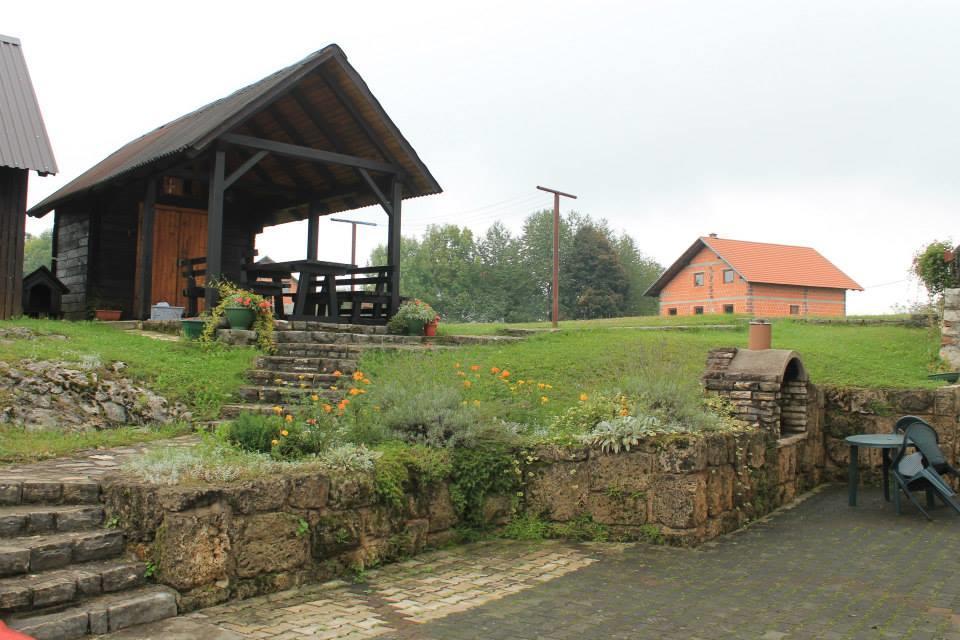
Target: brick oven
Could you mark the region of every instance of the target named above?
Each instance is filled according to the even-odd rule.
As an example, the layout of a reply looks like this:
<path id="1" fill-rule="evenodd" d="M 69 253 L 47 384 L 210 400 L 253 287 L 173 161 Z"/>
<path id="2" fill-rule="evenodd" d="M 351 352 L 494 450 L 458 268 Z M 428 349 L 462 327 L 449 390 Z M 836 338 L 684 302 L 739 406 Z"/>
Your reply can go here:
<path id="1" fill-rule="evenodd" d="M 762 428 L 777 440 L 807 433 L 808 387 L 809 379 L 799 354 L 792 350 L 772 349 L 755 350 L 732 348 L 719 348 L 711 351 L 707 359 L 707 367 L 703 377 L 705 388 L 727 398 L 733 403 L 737 417 L 752 425 Z"/>

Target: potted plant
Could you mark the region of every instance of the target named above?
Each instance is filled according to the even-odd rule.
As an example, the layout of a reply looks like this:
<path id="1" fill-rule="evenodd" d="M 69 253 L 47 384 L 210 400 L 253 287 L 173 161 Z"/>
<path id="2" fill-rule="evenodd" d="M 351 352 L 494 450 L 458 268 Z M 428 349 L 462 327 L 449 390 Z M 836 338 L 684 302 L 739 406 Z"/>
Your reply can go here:
<path id="1" fill-rule="evenodd" d="M 424 335 L 428 337 L 435 337 L 437 334 L 437 330 L 440 319 L 440 315 L 436 315 L 432 320 L 424 325 Z"/>
<path id="2" fill-rule="evenodd" d="M 181 321 L 182 332 L 184 337 L 189 340 L 196 340 L 200 338 L 203 332 L 206 319 L 202 318 L 183 318 Z"/>
<path id="3" fill-rule="evenodd" d="M 424 335 L 426 324 L 436 322 L 438 315 L 428 303 L 416 299 L 404 302 L 400 307 L 395 315 L 388 324 L 388 330 L 394 333 L 405 333 L 409 335 Z"/>
<path id="4" fill-rule="evenodd" d="M 231 329 L 236 329 L 247 330 L 252 326 L 256 317 L 258 305 L 264 302 L 263 298 L 251 293 L 241 291 L 228 297 L 224 310 L 224 314 Z"/>

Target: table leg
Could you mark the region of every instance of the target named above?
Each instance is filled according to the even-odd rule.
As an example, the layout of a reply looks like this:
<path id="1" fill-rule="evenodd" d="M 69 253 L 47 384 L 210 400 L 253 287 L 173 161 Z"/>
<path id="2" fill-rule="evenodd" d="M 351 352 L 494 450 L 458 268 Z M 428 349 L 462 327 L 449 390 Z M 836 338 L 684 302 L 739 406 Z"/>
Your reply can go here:
<path id="1" fill-rule="evenodd" d="M 889 472 L 891 462 L 890 453 L 890 449 L 884 448 L 882 450 L 882 457 L 883 489 L 885 501 L 890 502 Z"/>
<path id="2" fill-rule="evenodd" d="M 309 274 L 301 273 L 295 300 L 293 315 L 296 316 L 303 316 L 305 312 L 306 299 L 308 294 L 308 289 L 313 286 L 313 282 Z"/>
<path id="3" fill-rule="evenodd" d="M 856 507 L 857 493 L 857 489 L 859 480 L 858 476 L 859 472 L 858 465 L 858 446 L 851 443 L 850 448 L 849 462 L 848 481 L 848 500 L 849 506 Z"/>
<path id="4" fill-rule="evenodd" d="M 339 316 L 339 312 L 336 289 L 336 282 L 334 274 L 326 274 L 327 304 L 327 317 L 336 318 Z"/>

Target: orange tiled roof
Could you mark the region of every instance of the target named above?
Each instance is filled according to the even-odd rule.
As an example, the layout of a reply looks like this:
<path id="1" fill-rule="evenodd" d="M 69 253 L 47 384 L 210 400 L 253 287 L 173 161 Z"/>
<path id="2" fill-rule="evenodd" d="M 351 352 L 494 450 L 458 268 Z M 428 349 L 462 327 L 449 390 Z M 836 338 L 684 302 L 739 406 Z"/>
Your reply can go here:
<path id="1" fill-rule="evenodd" d="M 814 249 L 807 247 L 736 240 L 714 237 L 701 237 L 647 290 L 646 295 L 658 295 L 660 291 L 696 254 L 702 246 L 707 246 L 749 282 L 815 287 L 863 290 L 861 286 Z"/>
<path id="2" fill-rule="evenodd" d="M 813 287 L 835 288 L 863 290 L 862 287 L 814 249 L 809 247 L 763 243 L 702 236 L 700 240 L 726 261 L 749 282 L 767 283 Z"/>

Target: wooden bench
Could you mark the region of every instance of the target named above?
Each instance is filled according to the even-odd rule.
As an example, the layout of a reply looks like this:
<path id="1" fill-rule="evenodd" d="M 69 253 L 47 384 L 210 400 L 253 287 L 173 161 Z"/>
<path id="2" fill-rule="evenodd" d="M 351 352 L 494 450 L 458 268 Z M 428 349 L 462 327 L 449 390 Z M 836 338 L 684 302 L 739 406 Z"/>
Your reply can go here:
<path id="1" fill-rule="evenodd" d="M 334 292 L 327 291 L 328 278 L 324 277 L 301 277 L 300 287 L 307 287 L 303 317 L 311 317 L 333 322 L 360 324 L 385 324 L 388 318 L 390 305 L 389 280 L 389 267 L 385 266 L 352 268 L 334 279 Z"/>
<path id="2" fill-rule="evenodd" d="M 256 276 L 255 271 L 250 274 L 245 269 L 241 273 L 241 281 L 239 286 L 263 297 L 273 299 L 275 316 L 281 319 L 285 317 L 283 298 L 291 293 L 292 285 L 291 279 L 275 276 L 269 276 L 269 280 Z M 206 295 L 206 256 L 179 260 L 179 265 L 183 268 L 182 275 L 186 281 L 186 285 L 182 293 L 187 300 L 187 317 L 195 317 L 198 313 L 198 301 Z M 253 265 L 256 251 L 244 257 L 244 268 Z"/>

